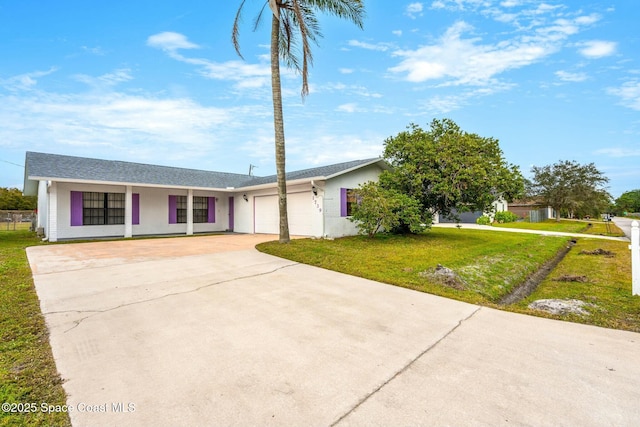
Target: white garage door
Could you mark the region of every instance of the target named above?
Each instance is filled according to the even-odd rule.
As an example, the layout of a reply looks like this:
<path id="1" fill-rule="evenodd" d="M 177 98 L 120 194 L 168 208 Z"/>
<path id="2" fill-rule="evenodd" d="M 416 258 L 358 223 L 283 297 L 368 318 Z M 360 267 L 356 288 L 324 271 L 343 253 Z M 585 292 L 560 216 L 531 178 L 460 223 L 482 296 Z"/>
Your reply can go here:
<path id="1" fill-rule="evenodd" d="M 312 201 L 310 192 L 288 194 L 287 199 L 288 210 L 289 230 L 291 235 L 311 235 L 312 225 Z M 259 196 L 255 197 L 255 233 L 279 234 L 279 223 L 278 200 L 277 195 L 271 196 Z"/>

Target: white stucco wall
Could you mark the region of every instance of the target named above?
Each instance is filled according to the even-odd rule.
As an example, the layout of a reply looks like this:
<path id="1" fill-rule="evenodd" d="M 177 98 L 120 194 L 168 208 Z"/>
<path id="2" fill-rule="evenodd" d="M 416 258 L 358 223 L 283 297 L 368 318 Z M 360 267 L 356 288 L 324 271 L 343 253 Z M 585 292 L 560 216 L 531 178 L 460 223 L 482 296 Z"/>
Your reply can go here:
<path id="1" fill-rule="evenodd" d="M 116 185 L 107 185 L 64 183 L 56 183 L 57 203 L 57 239 L 75 239 L 101 237 L 121 237 L 125 235 L 125 224 L 109 225 L 71 226 L 70 201 L 71 191 L 87 191 L 125 193 L 127 187 Z M 168 203 L 169 195 L 187 195 L 187 189 L 174 189 L 139 187 L 134 186 L 131 191 L 140 195 L 140 223 L 132 226 L 132 236 L 170 234 L 187 234 L 187 224 L 169 224 L 169 207 Z M 193 223 L 193 233 L 223 231 L 228 228 L 228 204 L 226 195 L 213 192 L 199 191 L 193 190 L 193 196 L 216 197 L 216 223 Z"/>
<path id="2" fill-rule="evenodd" d="M 47 181 L 38 181 L 37 207 L 38 211 L 37 216 L 37 227 L 41 227 L 44 229 L 45 235 L 48 235 L 48 185 Z"/>
<path id="3" fill-rule="evenodd" d="M 341 217 L 340 200 L 340 188 L 355 189 L 360 185 L 369 181 L 377 181 L 382 169 L 376 165 L 369 166 L 328 180 L 325 186 L 324 197 L 324 236 L 329 237 L 339 237 L 357 234 L 357 229 L 355 223 L 351 222 L 347 217 Z"/>

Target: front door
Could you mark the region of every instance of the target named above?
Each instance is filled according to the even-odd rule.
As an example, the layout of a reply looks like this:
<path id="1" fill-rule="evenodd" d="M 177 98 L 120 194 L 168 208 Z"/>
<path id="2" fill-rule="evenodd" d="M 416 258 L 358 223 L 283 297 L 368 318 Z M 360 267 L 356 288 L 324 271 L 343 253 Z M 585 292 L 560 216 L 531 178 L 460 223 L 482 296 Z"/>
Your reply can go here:
<path id="1" fill-rule="evenodd" d="M 229 231 L 233 231 L 234 229 L 234 197 L 229 197 L 228 204 L 229 202 Z"/>

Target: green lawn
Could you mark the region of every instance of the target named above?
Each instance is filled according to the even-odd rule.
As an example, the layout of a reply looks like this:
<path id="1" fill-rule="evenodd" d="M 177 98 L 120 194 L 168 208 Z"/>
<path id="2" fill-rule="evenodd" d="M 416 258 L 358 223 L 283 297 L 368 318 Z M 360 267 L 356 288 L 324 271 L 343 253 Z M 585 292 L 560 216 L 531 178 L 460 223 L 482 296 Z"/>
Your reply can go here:
<path id="1" fill-rule="evenodd" d="M 523 301 L 514 304 L 513 308 L 526 313 L 542 315 L 527 308 L 528 304 L 534 300 L 551 298 L 570 299 L 577 299 L 594 305 L 588 309 L 590 316 L 567 315 L 545 316 L 606 327 L 640 332 L 640 296 L 631 296 L 631 268 L 629 244 L 625 242 L 589 239 L 580 239 L 565 258 L 547 278 L 540 284 L 535 292 Z M 566 279 L 578 279 L 575 281 L 566 281 Z"/>
<path id="2" fill-rule="evenodd" d="M 304 263 L 421 291 L 470 302 L 483 304 L 496 302 L 557 253 L 568 242 L 567 238 L 514 233 L 493 233 L 489 231 L 464 229 L 435 228 L 425 234 L 403 236 L 379 235 L 373 239 L 361 236 L 348 237 L 334 240 L 315 240 L 311 239 L 293 240 L 288 246 L 272 242 L 257 245 L 261 251 Z M 463 289 L 437 283 L 429 279 L 428 272 L 439 264 L 454 270 L 460 275 Z"/>
<path id="3" fill-rule="evenodd" d="M 66 426 L 71 424 L 66 413 L 42 413 L 40 404 L 55 405 L 65 405 L 66 397 L 52 355 L 47 331 L 33 283 L 31 271 L 26 257 L 25 248 L 40 243 L 34 234 L 24 230 L 14 232 L 0 231 L 0 402 L 12 404 L 36 404 L 36 411 L 29 413 L 0 412 L 0 426 Z"/>
<path id="4" fill-rule="evenodd" d="M 496 303 L 567 244 L 567 238 L 542 236 L 520 233 L 494 233 L 482 230 L 443 228 L 435 228 L 425 234 L 416 236 L 397 236 L 381 235 L 371 239 L 359 236 L 330 240 L 301 239 L 292 241 L 288 246 L 272 242 L 257 245 L 261 251 L 292 260 L 353 275 L 472 303 L 518 312 L 640 332 L 640 296 L 631 297 L 630 253 L 627 242 L 577 238 L 577 243 L 565 258 L 539 287 L 536 292 L 525 300 L 508 306 L 501 306 Z M 551 316 L 541 311 L 527 309 L 528 302 L 546 298 L 560 299 L 573 298 L 596 304 L 590 316 L 566 315 Z M 432 270 L 438 263 L 459 273 L 461 283 L 443 283 L 424 273 Z M 585 275 L 586 282 L 560 282 L 553 280 L 563 275 Z M 611 257 L 579 254 L 583 250 L 592 251 L 600 249 L 616 254 Z"/>
<path id="5" fill-rule="evenodd" d="M 580 233 L 598 235 L 603 235 L 615 237 L 624 236 L 624 232 L 618 228 L 615 224 L 611 223 L 608 225 L 602 221 L 587 221 L 567 220 L 563 219 L 558 222 L 554 220 L 548 220 L 537 223 L 533 223 L 526 221 L 503 223 L 495 223 L 491 225 L 495 227 L 506 228 L 529 229 L 532 230 L 551 231 L 573 233 Z"/>

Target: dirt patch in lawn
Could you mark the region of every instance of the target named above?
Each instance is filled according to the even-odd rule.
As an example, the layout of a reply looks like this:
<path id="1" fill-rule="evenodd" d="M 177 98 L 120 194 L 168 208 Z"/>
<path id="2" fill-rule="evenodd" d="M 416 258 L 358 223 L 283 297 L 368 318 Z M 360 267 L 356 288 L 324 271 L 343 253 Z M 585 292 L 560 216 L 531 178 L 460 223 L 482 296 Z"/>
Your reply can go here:
<path id="1" fill-rule="evenodd" d="M 565 257 L 577 241 L 571 239 L 568 244 L 559 251 L 553 258 L 542 265 L 541 268 L 529 276 L 526 281 L 517 287 L 511 292 L 503 297 L 498 303 L 501 305 L 507 305 L 515 303 L 529 296 L 537 287 Z"/>
<path id="2" fill-rule="evenodd" d="M 579 253 L 582 255 L 592 255 L 609 257 L 613 257 L 616 255 L 613 252 L 599 248 L 591 251 L 585 250 L 583 250 Z"/>

